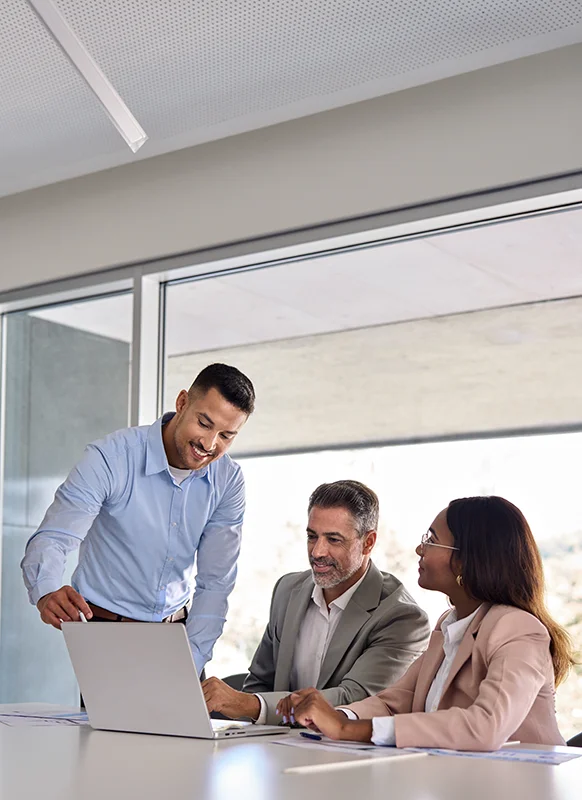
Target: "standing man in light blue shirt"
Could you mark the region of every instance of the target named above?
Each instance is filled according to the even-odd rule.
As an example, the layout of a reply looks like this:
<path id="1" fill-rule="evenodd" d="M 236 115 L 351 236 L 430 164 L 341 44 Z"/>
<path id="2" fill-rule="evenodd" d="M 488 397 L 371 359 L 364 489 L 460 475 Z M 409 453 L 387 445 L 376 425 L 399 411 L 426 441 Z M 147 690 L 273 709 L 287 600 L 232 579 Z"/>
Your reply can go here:
<path id="1" fill-rule="evenodd" d="M 224 625 L 228 605 L 227 599 L 234 586 L 245 504 L 244 481 L 241 469 L 226 453 L 254 408 L 255 394 L 251 381 L 236 368 L 214 363 L 201 371 L 188 391 L 182 389 L 176 400 L 176 413 L 167 413 L 152 425 L 123 429 L 89 445 L 82 459 L 59 488 L 38 530 L 29 540 L 21 566 L 31 603 L 37 605 L 43 621 L 59 629 L 62 621 L 79 620 L 81 610 L 87 618 L 111 621 L 185 622 L 197 669 L 201 672 Z M 80 546 L 79 561 L 69 586 L 62 583 L 67 554 Z M 195 585 L 191 606 L 186 608 Z"/>

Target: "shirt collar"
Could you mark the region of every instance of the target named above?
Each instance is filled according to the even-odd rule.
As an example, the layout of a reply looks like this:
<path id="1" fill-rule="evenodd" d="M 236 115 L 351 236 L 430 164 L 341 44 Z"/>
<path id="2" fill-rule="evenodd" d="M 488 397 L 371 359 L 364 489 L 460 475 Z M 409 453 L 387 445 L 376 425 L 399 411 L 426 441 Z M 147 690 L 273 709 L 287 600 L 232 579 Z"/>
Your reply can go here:
<path id="1" fill-rule="evenodd" d="M 150 475 L 157 474 L 165 471 L 171 474 L 169 470 L 169 465 L 162 438 L 162 426 L 171 420 L 176 412 L 168 412 L 156 420 L 148 429 L 146 447 L 146 455 L 145 474 Z M 209 464 L 201 469 L 192 471 L 192 477 L 203 477 L 207 474 Z"/>
<path id="2" fill-rule="evenodd" d="M 330 607 L 335 607 L 343 611 L 367 575 L 370 567 L 369 563 L 366 571 L 362 577 L 351 587 L 341 594 L 340 596 L 330 603 Z M 321 587 L 315 584 L 312 593 L 312 598 L 315 604 L 322 610 L 326 609 L 327 605 Z"/>
<path id="3" fill-rule="evenodd" d="M 454 607 L 441 624 L 441 629 L 446 643 L 456 644 L 460 642 L 471 623 L 479 611 L 481 607 L 480 605 L 472 614 L 460 620 L 457 617 L 457 611 Z"/>

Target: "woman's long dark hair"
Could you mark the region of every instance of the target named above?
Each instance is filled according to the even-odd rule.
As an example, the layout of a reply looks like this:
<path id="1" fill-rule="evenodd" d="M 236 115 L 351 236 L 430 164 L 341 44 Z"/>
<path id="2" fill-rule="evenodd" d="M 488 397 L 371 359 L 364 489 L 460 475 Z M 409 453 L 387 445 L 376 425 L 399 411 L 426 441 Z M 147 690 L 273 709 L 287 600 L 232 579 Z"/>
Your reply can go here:
<path id="1" fill-rule="evenodd" d="M 553 620 L 546 607 L 544 597 L 544 578 L 541 556 L 528 523 L 520 510 L 504 498 L 493 496 L 479 496 L 452 500 L 447 509 L 447 524 L 459 549 L 455 556 L 460 560 L 463 585 L 467 592 L 476 599 L 485 602 L 517 607 L 535 616 L 547 629 L 551 639 L 550 650 L 553 663 L 556 686 L 565 679 L 574 661 L 571 640 L 566 630 Z"/>

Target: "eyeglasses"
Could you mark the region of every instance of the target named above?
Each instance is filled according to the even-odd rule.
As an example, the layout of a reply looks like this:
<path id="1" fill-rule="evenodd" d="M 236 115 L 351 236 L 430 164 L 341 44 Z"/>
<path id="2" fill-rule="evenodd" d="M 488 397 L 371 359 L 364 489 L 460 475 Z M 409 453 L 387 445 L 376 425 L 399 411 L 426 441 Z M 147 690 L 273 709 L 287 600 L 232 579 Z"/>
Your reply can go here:
<path id="1" fill-rule="evenodd" d="M 426 532 L 421 538 L 421 547 L 423 551 L 427 546 L 437 547 L 454 550 L 460 550 L 456 547 L 439 544 L 430 540 L 432 535 L 430 532 Z"/>

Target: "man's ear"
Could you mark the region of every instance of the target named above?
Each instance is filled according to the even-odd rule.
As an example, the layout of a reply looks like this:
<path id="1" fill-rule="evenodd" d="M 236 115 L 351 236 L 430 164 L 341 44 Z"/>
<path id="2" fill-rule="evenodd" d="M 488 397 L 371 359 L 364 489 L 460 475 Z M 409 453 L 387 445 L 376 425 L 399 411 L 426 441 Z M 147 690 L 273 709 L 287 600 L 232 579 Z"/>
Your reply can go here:
<path id="1" fill-rule="evenodd" d="M 181 413 L 189 404 L 190 400 L 187 390 L 182 389 L 178 395 L 176 399 L 176 405 L 175 403 L 177 413 Z"/>
<path id="2" fill-rule="evenodd" d="M 363 551 L 364 555 L 369 555 L 373 548 L 376 542 L 377 536 L 377 531 L 368 531 L 364 537 L 364 544 Z"/>

